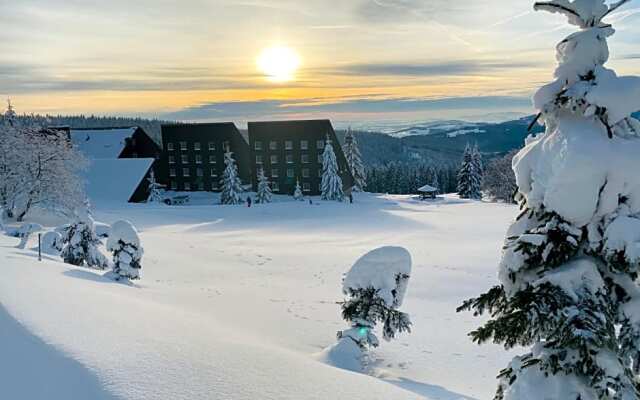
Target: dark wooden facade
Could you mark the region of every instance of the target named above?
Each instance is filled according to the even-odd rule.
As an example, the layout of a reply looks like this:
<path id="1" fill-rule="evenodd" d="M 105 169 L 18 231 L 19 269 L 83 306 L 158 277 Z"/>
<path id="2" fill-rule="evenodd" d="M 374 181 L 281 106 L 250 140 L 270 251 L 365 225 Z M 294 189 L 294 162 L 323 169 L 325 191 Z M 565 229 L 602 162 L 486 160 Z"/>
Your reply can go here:
<path id="1" fill-rule="evenodd" d="M 247 141 L 233 123 L 205 123 L 201 124 L 175 124 L 162 126 L 162 133 L 163 149 L 160 162 L 159 181 L 167 186 L 169 190 L 180 191 L 219 191 L 221 178 L 225 168 L 224 155 L 227 148 L 231 151 L 238 167 L 239 175 L 243 183 L 249 184 L 251 177 L 248 145 Z"/>
<path id="2" fill-rule="evenodd" d="M 326 120 L 308 120 L 304 121 L 288 121 L 252 122 L 248 123 L 249 143 L 253 189 L 257 190 L 257 173 L 261 167 L 272 184 L 273 193 L 293 194 L 298 180 L 306 195 L 317 195 L 321 194 L 322 166 L 322 158 L 327 136 L 331 139 L 338 163 L 340 175 L 343 181 L 345 192 L 353 186 L 353 178 L 340 144 L 330 121 Z"/>

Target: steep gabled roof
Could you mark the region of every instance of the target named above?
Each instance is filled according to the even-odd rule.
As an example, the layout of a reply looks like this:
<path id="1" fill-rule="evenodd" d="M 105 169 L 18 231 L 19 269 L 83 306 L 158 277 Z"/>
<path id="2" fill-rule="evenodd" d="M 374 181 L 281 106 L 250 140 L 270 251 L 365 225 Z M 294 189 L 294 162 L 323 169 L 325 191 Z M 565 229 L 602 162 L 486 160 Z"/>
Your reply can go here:
<path id="1" fill-rule="evenodd" d="M 130 127 L 126 128 L 88 129 L 72 129 L 70 132 L 71 141 L 86 158 L 93 159 L 117 159 L 125 148 L 127 139 L 132 137 L 139 127 Z"/>
<path id="2" fill-rule="evenodd" d="M 154 163 L 154 159 L 137 158 L 135 159 L 94 159 L 90 160 L 87 170 L 83 172 L 83 178 L 85 178 L 87 195 L 92 203 L 114 202 L 123 203 L 129 202 L 140 185 L 144 183 L 143 180 Z"/>

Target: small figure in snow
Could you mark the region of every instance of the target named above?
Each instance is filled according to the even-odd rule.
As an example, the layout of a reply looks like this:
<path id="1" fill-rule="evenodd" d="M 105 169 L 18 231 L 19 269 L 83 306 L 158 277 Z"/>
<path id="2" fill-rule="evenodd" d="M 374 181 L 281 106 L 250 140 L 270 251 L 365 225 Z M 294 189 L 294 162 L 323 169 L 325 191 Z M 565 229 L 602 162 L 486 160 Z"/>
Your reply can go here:
<path id="1" fill-rule="evenodd" d="M 144 252 L 140 242 L 139 236 L 134 226 L 129 221 L 117 221 L 112 225 L 111 230 L 107 244 L 107 250 L 113 252 L 113 264 L 114 262 L 113 272 L 116 280 L 124 279 L 131 280 L 135 280 L 140 279 L 141 261 Z"/>
<path id="2" fill-rule="evenodd" d="M 250 208 L 252 204 L 252 200 L 250 196 L 248 196 L 246 200 L 246 202 L 248 206 L 248 208 Z"/>

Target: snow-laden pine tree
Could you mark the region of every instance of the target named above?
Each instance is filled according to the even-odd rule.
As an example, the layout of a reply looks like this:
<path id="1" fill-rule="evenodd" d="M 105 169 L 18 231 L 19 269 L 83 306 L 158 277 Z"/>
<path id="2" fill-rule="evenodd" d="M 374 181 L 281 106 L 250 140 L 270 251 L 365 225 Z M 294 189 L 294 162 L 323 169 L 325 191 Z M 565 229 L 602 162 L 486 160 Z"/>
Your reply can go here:
<path id="1" fill-rule="evenodd" d="M 411 323 L 409 315 L 398 310 L 402 303 L 408 286 L 412 263 L 411 256 L 406 249 L 399 247 L 384 247 L 373 250 L 361 257 L 346 274 L 343 281 L 343 293 L 347 298 L 342 304 L 342 315 L 351 328 L 337 333 L 338 343 L 325 351 L 329 362 L 339 367 L 357 371 L 362 370 L 365 352 L 369 347 L 379 347 L 379 341 L 374 331 L 378 324 L 382 324 L 383 339 L 391 341 L 399 333 L 410 332 Z"/>
<path id="2" fill-rule="evenodd" d="M 500 284 L 478 298 L 470 300 L 460 308 L 474 310 L 476 314 L 489 314 L 490 320 L 470 335 L 478 343 L 492 341 L 508 347 L 529 346 L 532 351 L 514 359 L 501 373 L 496 399 L 513 400 L 637 400 L 640 396 L 640 288 L 638 282 L 640 262 L 640 123 L 629 115 L 640 108 L 640 78 L 619 75 L 604 66 L 609 56 L 607 40 L 615 31 L 603 19 L 624 4 L 626 0 L 607 5 L 604 0 L 557 0 L 536 4 L 536 9 L 561 13 L 580 29 L 557 46 L 558 67 L 553 82 L 541 88 L 534 97 L 535 107 L 540 111 L 539 120 L 546 125 L 545 133 L 529 138 L 525 148 L 513 159 L 522 212 L 508 232 L 499 272 Z"/>
<path id="3" fill-rule="evenodd" d="M 150 175 L 148 179 L 148 187 L 149 195 L 147 201 L 149 203 L 162 203 L 164 200 L 164 193 L 167 186 L 158 183 L 155 176 L 155 173 L 152 169 Z"/>
<path id="4" fill-rule="evenodd" d="M 344 151 L 346 159 L 354 180 L 354 185 L 352 190 L 356 192 L 362 192 L 366 186 L 366 175 L 362 159 L 361 153 L 359 149 L 356 137 L 350 128 L 346 131 Z"/>
<path id="5" fill-rule="evenodd" d="M 75 210 L 75 217 L 71 224 L 65 228 L 62 234 L 64 246 L 61 255 L 65 263 L 99 269 L 106 269 L 108 266 L 108 262 L 105 256 L 100 252 L 99 247 L 102 243 L 96 234 L 94 221 L 87 207 L 80 207 Z"/>
<path id="6" fill-rule="evenodd" d="M 472 159 L 475 173 L 479 182 L 479 190 L 481 189 L 484 177 L 484 167 L 482 159 L 482 155 L 477 144 L 475 144 L 472 150 Z"/>
<path id="7" fill-rule="evenodd" d="M 478 169 L 477 157 L 474 156 L 474 152 L 471 147 L 467 145 L 464 152 L 463 159 L 458 175 L 458 191 L 460 198 L 467 199 L 481 199 L 481 178 Z"/>
<path id="8" fill-rule="evenodd" d="M 113 274 L 116 280 L 135 280 L 140 279 L 141 261 L 144 252 L 136 229 L 129 221 L 117 221 L 111 227 L 106 246 L 108 251 L 113 252 Z"/>
<path id="9" fill-rule="evenodd" d="M 258 182 L 256 198 L 256 204 L 260 204 L 271 203 L 272 199 L 272 193 L 269 179 L 265 176 L 263 168 L 260 168 L 258 172 Z"/>
<path id="10" fill-rule="evenodd" d="M 337 160 L 330 137 L 327 135 L 326 143 L 323 155 L 323 170 L 321 186 L 321 200 L 329 200 L 342 201 L 344 197 L 343 186 L 343 182 L 339 175 L 339 170 Z"/>
<path id="11" fill-rule="evenodd" d="M 297 201 L 302 201 L 304 200 L 304 196 L 303 191 L 300 185 L 299 180 L 297 180 L 296 183 L 295 189 L 293 195 L 294 199 Z"/>
<path id="12" fill-rule="evenodd" d="M 221 180 L 222 191 L 221 192 L 221 204 L 230 205 L 237 205 L 242 203 L 241 195 L 244 191 L 242 185 L 238 172 L 237 166 L 233 155 L 229 150 L 225 154 L 224 162 L 226 167 Z"/>

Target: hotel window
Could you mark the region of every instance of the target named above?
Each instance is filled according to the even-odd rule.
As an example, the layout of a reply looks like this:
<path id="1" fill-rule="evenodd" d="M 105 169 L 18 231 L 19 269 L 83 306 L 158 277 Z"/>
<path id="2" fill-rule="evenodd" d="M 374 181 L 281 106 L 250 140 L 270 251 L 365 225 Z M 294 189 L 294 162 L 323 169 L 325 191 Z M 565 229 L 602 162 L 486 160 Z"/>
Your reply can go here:
<path id="1" fill-rule="evenodd" d="M 271 154 L 270 159 L 271 164 L 277 164 L 278 162 L 278 156 L 276 155 L 272 155 Z"/>
<path id="2" fill-rule="evenodd" d="M 306 192 L 310 192 L 311 190 L 311 188 L 310 183 L 306 182 L 304 182 L 303 185 L 303 191 Z"/>
<path id="3" fill-rule="evenodd" d="M 208 145 L 208 149 L 211 151 L 215 151 L 216 149 L 216 147 L 215 142 L 209 142 Z"/>
<path id="4" fill-rule="evenodd" d="M 270 142 L 269 146 L 270 150 L 277 150 L 277 141 L 270 141 Z"/>
<path id="5" fill-rule="evenodd" d="M 196 151 L 200 151 L 201 149 L 201 143 L 199 142 L 195 142 L 194 145 L 194 150 Z"/>
<path id="6" fill-rule="evenodd" d="M 203 177 L 204 173 L 203 175 L 203 169 L 201 168 L 197 168 L 197 177 Z"/>
<path id="7" fill-rule="evenodd" d="M 204 191 L 204 182 L 200 181 L 199 183 L 198 181 L 198 190 L 200 191 Z"/>
<path id="8" fill-rule="evenodd" d="M 295 174 L 294 169 L 287 169 L 287 178 L 294 178 Z"/>
<path id="9" fill-rule="evenodd" d="M 291 164 L 293 163 L 293 155 L 289 154 L 287 155 L 286 156 L 286 163 Z"/>
<path id="10" fill-rule="evenodd" d="M 211 190 L 214 191 L 219 190 L 219 184 L 216 182 L 212 182 L 211 186 Z"/>
<path id="11" fill-rule="evenodd" d="M 279 170 L 277 169 L 272 169 L 271 172 L 271 177 L 274 178 L 279 178 Z"/>
<path id="12" fill-rule="evenodd" d="M 181 155 L 181 163 L 186 164 L 190 163 L 189 162 L 189 160 L 188 155 Z"/>
<path id="13" fill-rule="evenodd" d="M 196 164 L 202 164 L 202 156 L 199 154 L 198 153 L 195 157 Z"/>
<path id="14" fill-rule="evenodd" d="M 272 191 L 275 192 L 279 192 L 280 188 L 279 190 L 279 184 L 276 182 L 272 182 L 271 187 L 272 185 Z"/>
<path id="15" fill-rule="evenodd" d="M 210 176 L 214 178 L 217 178 L 218 177 L 217 170 L 215 169 L 211 169 L 210 172 Z"/>
<path id="16" fill-rule="evenodd" d="M 262 155 L 256 155 L 256 164 L 263 164 L 263 159 Z"/>
<path id="17" fill-rule="evenodd" d="M 176 181 L 171 180 L 173 181 L 170 182 L 170 186 L 171 190 L 177 190 L 177 185 Z"/>
<path id="18" fill-rule="evenodd" d="M 225 152 L 230 151 L 231 151 L 230 142 L 228 141 L 224 141 L 223 144 L 223 148 Z"/>
<path id="19" fill-rule="evenodd" d="M 171 168 L 169 173 L 170 175 L 170 177 L 176 177 L 176 172 L 175 168 Z"/>
<path id="20" fill-rule="evenodd" d="M 324 140 L 318 140 L 316 143 L 316 148 L 320 150 L 324 149 L 325 145 L 325 144 Z"/>
<path id="21" fill-rule="evenodd" d="M 171 155 L 169 155 L 168 158 L 170 164 L 175 164 L 175 156 Z"/>
<path id="22" fill-rule="evenodd" d="M 167 151 L 174 151 L 175 149 L 174 144 L 173 142 L 169 142 L 168 144 L 167 142 Z"/>
<path id="23" fill-rule="evenodd" d="M 132 158 L 138 158 L 138 154 L 137 152 L 133 152 L 132 154 Z"/>
<path id="24" fill-rule="evenodd" d="M 188 168 L 183 168 L 183 177 L 190 177 L 190 169 Z"/>
<path id="25" fill-rule="evenodd" d="M 308 164 L 309 162 L 309 155 L 307 154 L 302 154 L 301 156 L 301 160 L 303 164 Z"/>
<path id="26" fill-rule="evenodd" d="M 304 169 L 302 169 L 302 174 L 303 178 L 309 178 L 310 176 L 310 170 L 306 168 Z"/>
<path id="27" fill-rule="evenodd" d="M 300 148 L 303 150 L 308 150 L 309 144 L 307 140 L 302 140 L 300 143 Z"/>
<path id="28" fill-rule="evenodd" d="M 262 142 L 260 141 L 255 141 L 254 146 L 255 150 L 260 151 L 262 150 Z"/>
<path id="29" fill-rule="evenodd" d="M 217 163 L 217 159 L 215 155 L 210 155 L 209 158 L 209 163 L 211 164 L 215 164 Z"/>
<path id="30" fill-rule="evenodd" d="M 189 182 L 185 182 L 184 185 L 184 190 L 186 191 L 190 191 L 191 189 L 191 184 Z"/>
<path id="31" fill-rule="evenodd" d="M 187 149 L 187 142 L 183 141 L 181 141 L 180 144 L 180 148 L 182 151 L 186 151 Z"/>
<path id="32" fill-rule="evenodd" d="M 289 140 L 285 141 L 285 149 L 288 150 L 292 150 L 293 148 L 293 142 L 294 141 Z"/>

